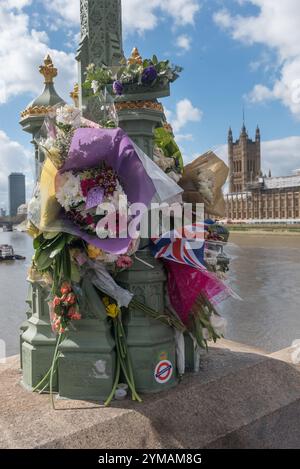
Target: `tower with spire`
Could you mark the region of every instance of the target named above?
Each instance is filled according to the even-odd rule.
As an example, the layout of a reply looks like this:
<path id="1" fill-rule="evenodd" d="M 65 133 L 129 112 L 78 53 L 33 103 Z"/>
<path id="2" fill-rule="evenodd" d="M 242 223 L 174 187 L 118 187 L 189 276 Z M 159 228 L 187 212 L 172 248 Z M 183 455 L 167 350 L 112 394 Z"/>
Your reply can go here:
<path id="1" fill-rule="evenodd" d="M 247 191 L 248 185 L 256 181 L 259 177 L 261 169 L 261 147 L 260 130 L 258 126 L 257 127 L 254 141 L 249 138 L 245 124 L 244 113 L 243 114 L 243 124 L 241 130 L 239 139 L 234 142 L 231 126 L 229 129 L 228 138 L 229 177 L 229 189 L 230 193 L 238 193 Z"/>

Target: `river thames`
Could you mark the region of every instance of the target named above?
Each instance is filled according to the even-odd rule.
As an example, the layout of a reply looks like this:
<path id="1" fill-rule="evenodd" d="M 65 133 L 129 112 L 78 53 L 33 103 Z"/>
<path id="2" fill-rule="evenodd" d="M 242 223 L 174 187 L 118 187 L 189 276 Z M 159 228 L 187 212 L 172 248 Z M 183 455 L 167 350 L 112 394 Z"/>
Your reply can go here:
<path id="1" fill-rule="evenodd" d="M 300 235 L 278 234 L 248 234 L 232 234 L 229 245 L 225 251 L 232 256 L 230 278 L 233 289 L 239 294 L 243 301 L 229 300 L 224 303 L 221 310 L 228 323 L 226 338 L 257 347 L 269 352 L 273 352 L 289 346 L 296 339 L 300 339 Z M 5 340 L 7 356 L 19 353 L 19 326 L 25 318 L 26 300 L 28 287 L 25 280 L 32 255 L 32 240 L 24 233 L 15 232 L 7 233 L 0 232 L 0 244 L 13 244 L 16 253 L 26 256 L 26 261 L 4 262 L 0 263 L 0 340 Z"/>

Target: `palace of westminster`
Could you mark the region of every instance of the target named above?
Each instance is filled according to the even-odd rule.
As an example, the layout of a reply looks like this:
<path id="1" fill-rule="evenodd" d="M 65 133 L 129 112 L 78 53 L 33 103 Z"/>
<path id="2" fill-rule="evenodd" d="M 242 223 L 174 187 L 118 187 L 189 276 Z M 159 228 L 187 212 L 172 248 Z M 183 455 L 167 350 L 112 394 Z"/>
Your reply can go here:
<path id="1" fill-rule="evenodd" d="M 272 222 L 277 223 L 300 222 L 300 170 L 291 176 L 277 177 L 272 177 L 270 171 L 268 176 L 262 174 L 261 167 L 261 139 L 259 127 L 257 127 L 254 142 L 249 138 L 247 132 L 245 125 L 243 125 L 239 139 L 234 142 L 231 128 L 229 129 L 228 138 L 229 180 L 229 192 L 226 196 L 226 218 L 233 222 Z"/>

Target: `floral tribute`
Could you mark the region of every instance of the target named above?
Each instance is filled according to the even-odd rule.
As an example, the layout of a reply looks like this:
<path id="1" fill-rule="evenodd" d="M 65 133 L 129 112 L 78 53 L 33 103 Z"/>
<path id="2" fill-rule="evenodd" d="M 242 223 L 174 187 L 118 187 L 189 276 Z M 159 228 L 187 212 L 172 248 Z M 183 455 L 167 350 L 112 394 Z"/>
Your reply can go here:
<path id="1" fill-rule="evenodd" d="M 132 268 L 133 262 L 143 261 L 136 255 L 141 240 L 124 232 L 123 212 L 119 204 L 121 196 L 127 199 L 127 208 L 136 203 L 141 204 L 148 208 L 153 200 L 161 203 L 181 197 L 182 191 L 176 182 L 183 172 L 182 157 L 171 132 L 163 127 L 155 133 L 156 156 L 160 161 L 153 162 L 141 151 L 120 128 L 106 128 L 82 118 L 78 110 L 66 105 L 57 109 L 45 124 L 47 137 L 38 143 L 46 158 L 41 169 L 41 176 L 28 209 L 29 231 L 34 238 L 34 255 L 29 278 L 35 282 L 39 282 L 49 290 L 49 305 L 52 329 L 58 335 L 51 368 L 35 389 L 41 391 L 49 387 L 53 405 L 52 382 L 58 365 L 59 347 L 70 329 L 79 326 L 86 313 L 82 307 L 82 298 L 88 294 L 85 290 L 85 279 L 98 291 L 106 312 L 105 318 L 113 331 L 117 355 L 115 380 L 111 394 L 107 397 L 106 406 L 110 403 L 115 394 L 121 374 L 126 380 L 134 400 L 141 401 L 136 391 L 132 366 L 127 346 L 122 316 L 123 308 L 133 307 L 147 315 L 177 330 L 183 340 L 183 333 L 188 331 L 195 338 L 195 347 L 207 348 L 207 342 L 222 337 L 224 333 L 224 321 L 218 314 L 215 307 L 221 296 L 229 296 L 231 292 L 217 275 L 220 271 L 218 258 L 215 265 L 211 262 L 218 243 L 223 243 L 218 232 L 211 226 L 207 228 L 206 239 L 202 246 L 186 254 L 186 239 L 180 241 L 180 246 L 170 235 L 170 239 L 158 238 L 153 256 L 161 259 L 168 275 L 166 302 L 166 311 L 158 312 L 139 301 L 134 295 L 117 284 L 114 275 L 121 270 Z M 122 94 L 125 84 L 151 85 L 156 83 L 165 84 L 176 78 L 177 70 L 170 67 L 168 62 L 158 62 L 155 57 L 150 61 L 141 62 L 136 57 L 134 62 L 127 64 L 115 78 L 109 69 L 91 67 L 88 76 L 89 86 L 99 89 L 111 82 L 116 94 Z M 108 231 L 109 237 L 102 237 L 104 215 L 99 209 L 104 203 L 112 206 L 117 217 L 115 226 Z M 125 223 L 126 229 L 131 222 L 140 223 L 140 217 L 131 214 Z M 169 162 L 168 168 L 162 166 L 162 157 Z M 184 374 L 184 366 L 178 366 L 179 373 Z"/>
<path id="2" fill-rule="evenodd" d="M 102 93 L 105 88 L 117 96 L 123 95 L 131 86 L 137 86 L 141 88 L 141 92 L 146 87 L 163 87 L 175 81 L 179 76 L 182 71 L 182 67 L 171 65 L 169 60 L 159 61 L 155 55 L 150 59 L 143 60 L 135 48 L 127 62 L 125 58 L 116 71 L 111 68 L 105 66 L 97 67 L 93 64 L 88 65 L 86 72 L 86 80 L 83 87 L 92 95 L 98 95 Z"/>
<path id="3" fill-rule="evenodd" d="M 99 125 L 82 118 L 78 110 L 66 105 L 56 110 L 45 124 L 47 137 L 38 143 L 46 158 L 41 169 L 41 175 L 28 209 L 28 231 L 33 236 L 35 252 L 29 274 L 29 280 L 40 283 L 49 290 L 49 308 L 52 327 L 57 336 L 56 348 L 50 370 L 36 387 L 40 392 L 49 387 L 53 405 L 52 383 L 57 367 L 59 355 L 59 346 L 71 329 L 84 318 L 85 312 L 81 307 L 81 300 L 85 293 L 83 279 L 88 278 L 98 291 L 107 311 L 107 320 L 112 322 L 118 358 L 114 389 L 106 402 L 107 406 L 113 397 L 122 370 L 135 401 L 140 399 L 135 390 L 134 379 L 122 322 L 122 308 L 133 304 L 151 316 L 167 324 L 181 327 L 181 323 L 177 318 L 151 310 L 135 300 L 130 292 L 120 287 L 115 281 L 112 274 L 131 267 L 135 259 L 135 254 L 139 246 L 139 240 L 128 235 L 121 238 L 118 223 L 123 215 L 118 210 L 119 196 L 126 196 L 129 207 L 131 203 L 141 203 L 148 207 L 153 198 L 163 201 L 180 193 L 181 189 L 162 172 L 158 173 L 155 163 L 147 161 L 147 157 L 139 150 L 121 129 L 101 128 Z M 103 215 L 98 214 L 97 208 L 104 203 L 113 206 L 117 215 L 116 231 L 113 238 L 100 239 L 96 228 Z"/>

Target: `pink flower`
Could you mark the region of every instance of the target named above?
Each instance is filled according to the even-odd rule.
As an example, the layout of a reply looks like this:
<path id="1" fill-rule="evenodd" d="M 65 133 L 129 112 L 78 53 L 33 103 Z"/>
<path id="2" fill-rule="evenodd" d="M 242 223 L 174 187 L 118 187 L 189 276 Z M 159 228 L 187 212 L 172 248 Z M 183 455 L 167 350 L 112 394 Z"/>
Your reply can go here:
<path id="1" fill-rule="evenodd" d="M 65 301 L 68 305 L 74 305 L 76 302 L 76 297 L 74 293 L 69 293 L 66 298 Z"/>
<path id="2" fill-rule="evenodd" d="M 75 306 L 71 306 L 68 311 L 67 317 L 71 320 L 79 320 L 81 319 L 81 315 L 77 310 Z"/>
<path id="3" fill-rule="evenodd" d="M 131 267 L 133 263 L 132 259 L 128 256 L 124 255 L 120 256 L 116 262 L 117 267 L 120 268 L 129 268 Z"/>
<path id="4" fill-rule="evenodd" d="M 61 302 L 61 299 L 60 298 L 56 296 L 53 300 L 53 307 L 55 307 L 60 306 Z"/>

